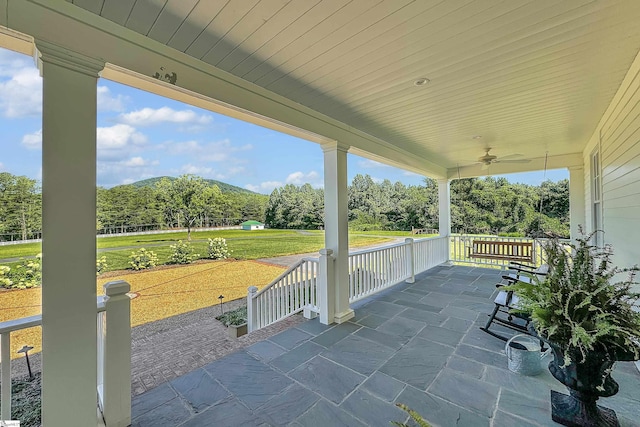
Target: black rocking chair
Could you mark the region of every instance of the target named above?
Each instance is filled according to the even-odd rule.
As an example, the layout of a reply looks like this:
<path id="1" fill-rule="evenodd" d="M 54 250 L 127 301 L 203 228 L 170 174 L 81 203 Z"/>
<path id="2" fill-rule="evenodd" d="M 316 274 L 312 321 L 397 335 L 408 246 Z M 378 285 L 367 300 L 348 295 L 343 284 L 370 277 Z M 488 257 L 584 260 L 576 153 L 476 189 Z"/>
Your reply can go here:
<path id="1" fill-rule="evenodd" d="M 491 325 L 495 322 L 510 329 L 523 333 L 529 333 L 527 329 L 530 319 L 526 314 L 520 313 L 512 313 L 511 310 L 518 308 L 518 297 L 511 291 L 500 290 L 494 301 L 495 306 L 485 326 L 480 329 L 489 334 L 504 341 L 508 341 L 508 338 L 490 329 Z M 509 268 L 510 272 L 502 276 L 503 282 L 496 284 L 497 289 L 511 285 L 519 281 L 527 283 L 531 283 L 536 278 L 540 281 L 547 273 L 549 266 L 545 265 L 535 268 L 524 264 L 516 263 L 510 263 Z"/>

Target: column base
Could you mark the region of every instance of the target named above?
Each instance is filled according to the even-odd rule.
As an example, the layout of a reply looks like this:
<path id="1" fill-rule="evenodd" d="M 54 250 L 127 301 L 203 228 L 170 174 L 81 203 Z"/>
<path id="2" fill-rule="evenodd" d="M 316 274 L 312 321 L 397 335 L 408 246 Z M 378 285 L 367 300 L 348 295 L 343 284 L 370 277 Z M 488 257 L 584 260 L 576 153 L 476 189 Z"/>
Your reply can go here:
<path id="1" fill-rule="evenodd" d="M 443 266 L 450 267 L 454 266 L 454 265 L 453 261 L 449 260 L 450 261 L 447 261 L 441 264 Z"/>
<path id="2" fill-rule="evenodd" d="M 355 316 L 355 312 L 351 309 L 348 309 L 348 310 L 342 313 L 336 313 L 334 317 L 334 322 L 338 324 L 344 323 L 351 319 Z"/>

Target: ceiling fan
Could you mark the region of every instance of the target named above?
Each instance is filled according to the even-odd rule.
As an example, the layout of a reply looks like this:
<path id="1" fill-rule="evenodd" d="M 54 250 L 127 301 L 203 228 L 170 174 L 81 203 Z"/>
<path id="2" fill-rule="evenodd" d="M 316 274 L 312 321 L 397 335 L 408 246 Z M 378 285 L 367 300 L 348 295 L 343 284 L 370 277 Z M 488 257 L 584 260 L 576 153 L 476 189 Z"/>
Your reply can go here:
<path id="1" fill-rule="evenodd" d="M 500 159 L 496 156 L 489 153 L 491 149 L 490 147 L 485 149 L 485 153 L 483 156 L 479 157 L 477 163 L 482 164 L 482 169 L 484 170 L 488 168 L 491 164 L 496 163 L 527 163 L 531 161 L 530 159 L 513 159 L 516 157 L 521 157 L 521 154 L 514 154 L 502 157 Z"/>

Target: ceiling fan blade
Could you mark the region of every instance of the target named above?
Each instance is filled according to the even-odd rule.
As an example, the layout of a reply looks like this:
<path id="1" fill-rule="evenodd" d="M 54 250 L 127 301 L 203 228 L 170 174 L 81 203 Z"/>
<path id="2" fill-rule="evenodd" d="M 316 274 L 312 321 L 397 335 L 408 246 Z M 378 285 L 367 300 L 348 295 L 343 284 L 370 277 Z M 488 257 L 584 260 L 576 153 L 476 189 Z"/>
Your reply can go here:
<path id="1" fill-rule="evenodd" d="M 507 160 L 516 158 L 524 156 L 521 154 L 509 154 L 511 155 L 504 156 L 500 156 L 500 160 Z"/>
<path id="2" fill-rule="evenodd" d="M 502 160 L 497 160 L 494 162 L 499 163 L 528 163 L 532 160 L 530 159 L 509 160 L 504 160 L 500 159 Z"/>

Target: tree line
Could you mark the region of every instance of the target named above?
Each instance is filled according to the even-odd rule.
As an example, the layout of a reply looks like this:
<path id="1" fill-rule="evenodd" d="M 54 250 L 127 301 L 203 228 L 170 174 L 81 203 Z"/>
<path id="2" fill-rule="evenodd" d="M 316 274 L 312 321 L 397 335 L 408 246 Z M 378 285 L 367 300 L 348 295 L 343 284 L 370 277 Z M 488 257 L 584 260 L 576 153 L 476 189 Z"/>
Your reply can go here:
<path id="1" fill-rule="evenodd" d="M 143 186 L 122 185 L 111 188 L 97 187 L 97 233 L 115 233 L 153 229 L 186 228 L 236 225 L 249 219 L 265 222 L 268 227 L 283 229 L 319 229 L 324 227 L 324 191 L 307 184 L 299 186 L 289 184 L 276 189 L 268 196 L 250 192 L 222 191 L 219 186 L 194 175 L 184 175 L 178 178 L 161 178 Z M 567 237 L 569 233 L 569 180 L 556 182 L 546 181 L 540 186 L 510 183 L 504 178 L 487 177 L 455 180 L 451 182 L 451 211 L 452 231 L 460 233 L 485 233 L 530 236 L 549 234 Z M 389 181 L 375 182 L 369 175 L 356 175 L 348 188 L 349 227 L 353 230 L 410 230 L 414 228 L 438 228 L 438 190 L 436 181 L 427 178 L 422 185 L 406 185 Z M 42 207 L 41 188 L 36 180 L 3 172 L 0 175 L 0 240 L 23 240 L 40 236 Z"/>
<path id="2" fill-rule="evenodd" d="M 504 178 L 486 177 L 455 180 L 451 182 L 451 219 L 453 232 L 464 233 L 486 233 L 519 236 L 538 236 L 550 234 L 565 237 L 569 236 L 569 184 L 567 179 L 558 182 L 546 181 L 540 186 L 510 183 Z M 407 186 L 399 182 L 393 183 L 387 179 L 377 184 L 369 175 L 356 175 L 348 189 L 349 228 L 353 230 L 410 230 L 414 228 L 438 228 L 439 223 L 438 190 L 436 180 L 426 178 L 421 186 Z M 273 191 L 270 196 L 265 215 L 266 224 L 272 228 L 315 229 L 322 227 L 324 214 L 323 189 L 313 189 L 308 183 L 298 187 L 290 184 Z"/>
<path id="3" fill-rule="evenodd" d="M 256 219 L 263 220 L 268 196 L 249 192 L 221 191 L 219 187 L 193 175 L 184 175 L 178 178 L 163 178 L 145 186 L 123 185 L 110 188 L 97 187 L 97 220 L 96 229 L 99 234 L 177 228 L 187 228 L 190 233 L 191 228 L 236 225 L 248 219 Z M 3 171 L 0 175 L 0 240 L 25 240 L 40 237 L 42 222 L 42 201 L 41 188 L 36 180 L 23 176 L 16 176 Z"/>

